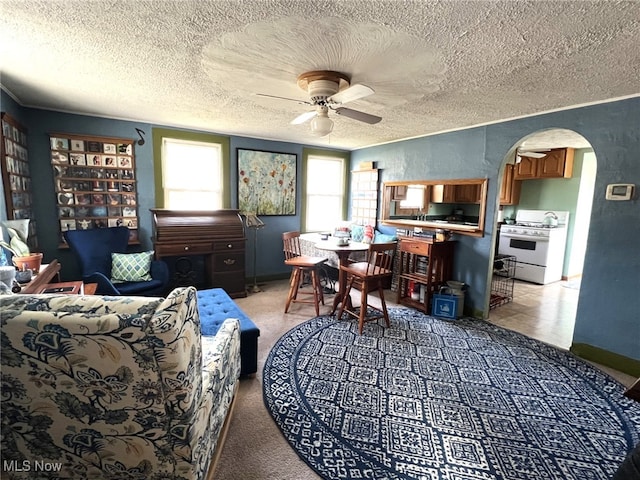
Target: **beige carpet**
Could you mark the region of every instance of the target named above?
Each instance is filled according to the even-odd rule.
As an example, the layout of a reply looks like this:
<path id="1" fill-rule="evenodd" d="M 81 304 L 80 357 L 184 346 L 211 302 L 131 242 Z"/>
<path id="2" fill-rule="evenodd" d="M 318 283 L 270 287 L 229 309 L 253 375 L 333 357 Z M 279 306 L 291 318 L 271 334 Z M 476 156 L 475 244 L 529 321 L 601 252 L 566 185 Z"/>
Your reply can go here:
<path id="1" fill-rule="evenodd" d="M 296 325 L 314 317 L 315 313 L 313 306 L 305 304 L 293 304 L 288 314 L 284 314 L 284 306 L 288 289 L 288 280 L 260 284 L 262 292 L 249 294 L 248 298 L 240 298 L 235 301 L 260 329 L 258 361 L 258 371 L 254 378 L 242 378 L 228 434 L 214 476 L 215 480 L 293 480 L 316 479 L 320 478 L 304 463 L 286 441 L 264 405 L 262 389 L 262 370 L 266 359 L 272 347 L 281 336 Z M 321 315 L 329 312 L 333 296 L 325 298 L 326 307 L 321 307 Z"/>

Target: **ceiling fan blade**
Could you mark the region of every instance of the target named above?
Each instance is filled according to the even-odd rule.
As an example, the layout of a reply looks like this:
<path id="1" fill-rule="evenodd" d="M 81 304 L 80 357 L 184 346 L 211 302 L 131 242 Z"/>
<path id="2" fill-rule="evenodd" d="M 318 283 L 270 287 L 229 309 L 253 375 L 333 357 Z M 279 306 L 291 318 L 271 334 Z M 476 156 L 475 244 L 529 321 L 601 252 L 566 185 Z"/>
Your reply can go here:
<path id="1" fill-rule="evenodd" d="M 367 86 L 360 84 L 355 84 L 331 96 L 327 100 L 332 103 L 342 104 L 356 100 L 370 95 L 374 93 L 374 90 Z"/>
<path id="2" fill-rule="evenodd" d="M 539 148 L 535 148 L 517 147 L 517 155 L 532 158 L 542 158 L 548 154 L 543 152 L 548 152 L 552 149 Z"/>
<path id="3" fill-rule="evenodd" d="M 343 116 L 360 121 L 370 124 L 374 124 L 379 123 L 382 119 L 381 117 L 362 112 L 348 108 L 342 107 L 334 109 L 337 114 Z"/>
<path id="4" fill-rule="evenodd" d="M 290 124 L 296 125 L 304 123 L 316 116 L 316 112 L 317 111 L 314 110 L 303 113 L 291 121 Z"/>
<path id="5" fill-rule="evenodd" d="M 294 101 L 300 104 L 304 104 L 311 105 L 311 103 L 307 101 L 303 100 L 296 99 L 278 96 L 266 94 L 257 93 L 254 95 L 258 96 L 277 99 L 283 100 Z"/>
<path id="6" fill-rule="evenodd" d="M 530 151 L 518 151 L 518 156 L 522 156 L 532 158 L 542 158 L 546 156 L 547 154 L 542 152 Z"/>

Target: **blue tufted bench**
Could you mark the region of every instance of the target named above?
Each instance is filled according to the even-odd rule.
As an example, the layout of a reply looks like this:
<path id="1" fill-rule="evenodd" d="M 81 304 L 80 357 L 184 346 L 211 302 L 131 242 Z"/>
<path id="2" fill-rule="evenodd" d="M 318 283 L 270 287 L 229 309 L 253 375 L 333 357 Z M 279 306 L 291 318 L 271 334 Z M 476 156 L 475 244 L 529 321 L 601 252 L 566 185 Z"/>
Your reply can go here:
<path id="1" fill-rule="evenodd" d="M 240 322 L 241 352 L 241 376 L 257 373 L 257 362 L 258 340 L 260 331 L 250 318 L 244 313 L 222 288 L 197 291 L 197 302 L 201 325 L 202 335 L 210 336 L 215 335 L 224 320 L 228 318 L 237 318 Z"/>

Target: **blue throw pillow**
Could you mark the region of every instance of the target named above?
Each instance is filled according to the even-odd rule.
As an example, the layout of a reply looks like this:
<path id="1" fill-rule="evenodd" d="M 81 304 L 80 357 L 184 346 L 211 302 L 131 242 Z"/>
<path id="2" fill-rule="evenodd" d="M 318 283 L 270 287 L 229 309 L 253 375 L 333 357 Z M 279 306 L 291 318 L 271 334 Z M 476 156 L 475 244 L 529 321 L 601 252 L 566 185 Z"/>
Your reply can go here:
<path id="1" fill-rule="evenodd" d="M 374 243 L 386 243 L 390 242 L 397 241 L 397 236 L 395 235 L 388 234 L 384 234 L 376 230 L 375 233 L 374 239 Z"/>

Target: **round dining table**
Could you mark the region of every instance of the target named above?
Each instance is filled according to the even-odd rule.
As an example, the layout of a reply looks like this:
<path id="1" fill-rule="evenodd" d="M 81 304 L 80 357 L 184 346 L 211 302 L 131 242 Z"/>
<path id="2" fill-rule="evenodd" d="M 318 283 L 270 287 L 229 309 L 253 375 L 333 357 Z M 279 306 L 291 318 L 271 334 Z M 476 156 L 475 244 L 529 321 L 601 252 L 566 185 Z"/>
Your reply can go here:
<path id="1" fill-rule="evenodd" d="M 323 240 L 315 244 L 315 247 L 320 250 L 335 252 L 338 257 L 340 266 L 344 266 L 349 264 L 349 258 L 352 253 L 357 252 L 363 252 L 369 250 L 369 244 L 351 241 L 348 245 L 338 245 L 333 238 L 332 240 Z M 338 287 L 338 291 L 334 297 L 332 309 L 330 315 L 334 314 L 346 290 L 346 285 L 347 281 L 346 274 L 342 268 L 339 268 Z M 347 307 L 351 309 L 350 297 L 347 300 L 348 304 Z"/>

